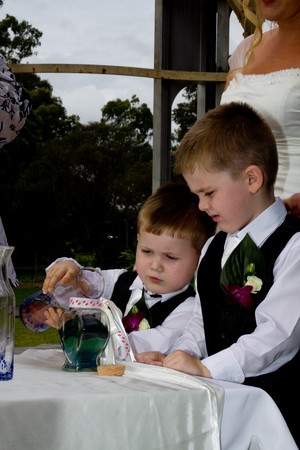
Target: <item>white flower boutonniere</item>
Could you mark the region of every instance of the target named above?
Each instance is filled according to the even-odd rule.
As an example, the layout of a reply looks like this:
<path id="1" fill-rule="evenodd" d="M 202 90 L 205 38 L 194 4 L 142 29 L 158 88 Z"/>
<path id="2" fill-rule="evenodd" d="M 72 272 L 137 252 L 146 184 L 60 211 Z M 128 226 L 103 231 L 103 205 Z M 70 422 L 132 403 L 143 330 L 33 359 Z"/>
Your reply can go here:
<path id="1" fill-rule="evenodd" d="M 150 329 L 150 325 L 147 319 L 143 318 L 139 324 L 138 330 L 141 331 L 145 330 Z"/>
<path id="2" fill-rule="evenodd" d="M 261 279 L 257 277 L 252 275 L 253 276 L 247 276 L 247 280 L 245 286 L 251 286 L 252 288 L 252 289 L 251 293 L 254 294 L 261 290 L 262 286 L 263 283 Z"/>

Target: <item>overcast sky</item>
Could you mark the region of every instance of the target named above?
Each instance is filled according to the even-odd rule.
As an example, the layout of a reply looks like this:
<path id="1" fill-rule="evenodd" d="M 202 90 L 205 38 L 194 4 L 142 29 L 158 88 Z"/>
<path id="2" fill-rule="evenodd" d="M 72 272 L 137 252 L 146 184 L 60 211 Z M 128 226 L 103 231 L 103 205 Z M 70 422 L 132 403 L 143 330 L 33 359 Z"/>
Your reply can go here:
<path id="1" fill-rule="evenodd" d="M 14 16 L 20 21 L 24 20 L 42 32 L 41 45 L 36 50 L 38 54 L 22 61 L 30 63 L 61 63 L 114 65 L 136 67 L 153 68 L 154 52 L 154 0 L 4 0 L 4 4 L 0 11 L 2 19 L 7 14 Z M 153 79 L 108 75 L 56 74 L 37 74 L 43 79 L 48 79 L 53 87 L 53 94 L 61 98 L 68 115 L 75 114 L 79 116 L 82 123 L 99 120 L 101 116 L 101 108 L 109 101 L 117 98 L 128 99 L 135 95 L 152 109 L 153 103 Z M 231 26 L 231 51 L 242 38 L 241 27 L 234 21 Z"/>

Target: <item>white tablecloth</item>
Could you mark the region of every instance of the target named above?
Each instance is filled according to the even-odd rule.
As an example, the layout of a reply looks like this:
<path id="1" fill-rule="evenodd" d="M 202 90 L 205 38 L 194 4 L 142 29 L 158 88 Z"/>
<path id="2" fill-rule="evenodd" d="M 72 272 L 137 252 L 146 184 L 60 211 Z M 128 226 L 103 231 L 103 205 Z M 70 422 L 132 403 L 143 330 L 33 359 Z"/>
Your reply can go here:
<path id="1" fill-rule="evenodd" d="M 222 410 L 223 389 L 218 386 L 212 386 L 198 379 L 167 369 L 126 362 L 125 376 L 119 377 L 100 377 L 94 372 L 66 372 L 61 369 L 64 359 L 62 350 L 42 350 L 30 349 L 15 357 L 15 370 L 13 380 L 0 383 L 0 450 L 152 450 L 156 449 L 181 450 L 212 450 L 219 449 L 219 422 Z"/>
<path id="2" fill-rule="evenodd" d="M 0 450 L 185 450 L 282 450 L 297 450 L 296 446 L 278 409 L 272 399 L 263 390 L 230 383 L 218 382 L 190 376 L 164 368 L 126 362 L 125 376 L 121 377 L 100 377 L 94 372 L 71 373 L 61 370 L 64 359 L 61 349 L 30 349 L 15 357 L 15 369 L 13 381 L 0 382 Z M 221 420 L 221 448 L 219 437 L 219 424 Z"/>
<path id="3" fill-rule="evenodd" d="M 221 446 L 222 450 L 299 450 L 277 406 L 269 395 L 261 389 L 229 382 L 218 382 L 214 380 L 213 383 L 223 387 L 225 395 L 221 427 Z"/>

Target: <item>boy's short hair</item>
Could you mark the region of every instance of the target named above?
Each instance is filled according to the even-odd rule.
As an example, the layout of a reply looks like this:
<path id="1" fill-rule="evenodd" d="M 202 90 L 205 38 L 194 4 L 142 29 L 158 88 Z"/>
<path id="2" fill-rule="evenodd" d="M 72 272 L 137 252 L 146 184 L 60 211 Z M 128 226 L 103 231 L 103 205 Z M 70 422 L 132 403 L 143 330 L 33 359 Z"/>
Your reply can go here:
<path id="1" fill-rule="evenodd" d="M 175 164 L 174 169 L 176 173 L 194 172 L 195 168 L 203 169 L 210 172 L 225 171 L 230 172 L 232 178 L 238 178 L 249 165 L 258 165 L 264 173 L 264 184 L 268 189 L 272 189 L 276 179 L 278 167 L 278 158 L 276 142 L 270 127 L 262 117 L 251 107 L 245 103 L 232 102 L 221 105 L 207 112 L 205 116 L 197 121 L 185 135 L 175 153 Z"/>
<path id="2" fill-rule="evenodd" d="M 199 200 L 197 196 L 190 191 L 187 185 L 178 183 L 168 182 L 157 189 L 157 191 L 148 198 L 142 206 L 139 212 L 137 224 L 138 232 L 143 231 L 158 235 L 165 233 L 173 237 L 190 240 L 192 245 L 199 253 L 207 239 L 215 233 L 216 225 L 207 214 L 199 210 L 198 206 Z"/>

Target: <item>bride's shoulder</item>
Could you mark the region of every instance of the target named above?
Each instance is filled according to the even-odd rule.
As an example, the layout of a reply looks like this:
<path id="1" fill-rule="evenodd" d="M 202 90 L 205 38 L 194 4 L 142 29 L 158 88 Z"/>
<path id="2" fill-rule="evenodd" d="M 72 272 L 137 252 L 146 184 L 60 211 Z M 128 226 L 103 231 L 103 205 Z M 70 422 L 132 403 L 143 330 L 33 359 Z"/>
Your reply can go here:
<path id="1" fill-rule="evenodd" d="M 243 67 L 244 63 L 245 55 L 250 47 L 254 35 L 252 34 L 245 38 L 239 43 L 229 59 L 229 64 L 230 70 L 234 70 L 238 68 Z"/>

